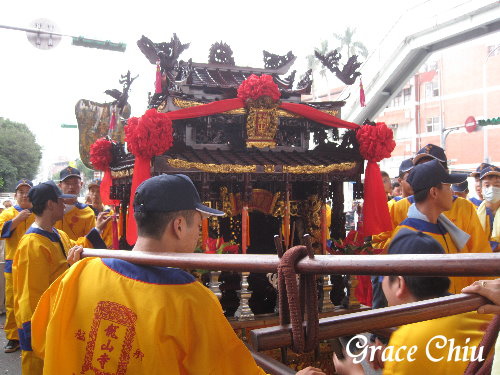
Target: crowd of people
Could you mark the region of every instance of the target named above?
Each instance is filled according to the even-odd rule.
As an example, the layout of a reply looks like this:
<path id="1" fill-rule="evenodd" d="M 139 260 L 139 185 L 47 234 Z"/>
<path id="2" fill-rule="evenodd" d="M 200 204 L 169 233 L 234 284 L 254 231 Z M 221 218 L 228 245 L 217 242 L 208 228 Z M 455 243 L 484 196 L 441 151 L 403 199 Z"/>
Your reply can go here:
<path id="1" fill-rule="evenodd" d="M 111 214 L 98 198 L 99 182 L 90 183 L 88 205 L 76 201 L 83 185 L 79 171 L 69 166 L 61 171 L 59 184 L 49 181 L 34 186 L 29 180 L 20 180 L 15 189 L 16 205 L 0 213 L 1 238 L 5 241 L 6 319 L 4 329 L 8 341 L 4 352 L 13 352 L 22 348 L 22 374 L 38 375 L 43 374 L 110 373 L 133 374 L 264 374 L 228 322 L 215 295 L 182 269 L 140 265 L 113 258 L 81 258 L 82 247 L 109 248 Z M 500 218 L 500 169 L 485 163 L 476 170 L 478 200 L 470 201 L 453 193 L 465 191 L 463 183 L 468 176 L 448 173 L 446 155 L 440 147 L 427 144 L 413 159 L 405 160 L 400 167 L 397 186 L 393 186 L 388 175 L 383 176 L 386 191 L 402 193 L 387 202 L 394 229 L 373 237 L 373 244 L 391 254 L 437 254 L 490 252 L 499 250 Z M 445 336 L 459 346 L 478 346 L 485 327 L 500 310 L 500 280 L 454 277 L 374 276 L 373 280 L 373 307 L 391 306 L 464 292 L 481 294 L 492 301 L 474 312 L 403 326 L 397 329 L 384 345 L 373 336 L 374 344 L 397 349 L 412 346 L 423 346 L 437 334 Z M 171 252 L 188 253 L 194 251 L 198 243 L 202 220 L 210 215 L 223 216 L 223 212 L 203 205 L 192 181 L 184 175 L 160 175 L 147 180 L 138 187 L 134 199 L 134 215 L 139 236 L 131 251 L 152 254 Z M 372 360 L 372 365 L 384 368 L 384 374 L 415 374 L 424 372 L 450 374 L 464 373 L 467 361 L 433 361 L 422 348 L 411 360 L 391 361 Z M 347 354 L 346 359 L 333 358 L 338 374 L 361 374 L 364 370 Z M 431 354 L 432 358 L 446 357 L 445 347 L 435 347 Z M 309 367 L 298 372 L 303 375 L 324 374 L 320 369 Z"/>

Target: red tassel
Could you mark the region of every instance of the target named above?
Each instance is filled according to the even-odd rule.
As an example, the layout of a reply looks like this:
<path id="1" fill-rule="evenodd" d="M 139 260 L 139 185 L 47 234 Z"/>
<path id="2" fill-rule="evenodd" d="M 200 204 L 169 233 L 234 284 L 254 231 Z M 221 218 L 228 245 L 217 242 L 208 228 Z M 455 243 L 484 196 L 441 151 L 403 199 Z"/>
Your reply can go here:
<path id="1" fill-rule="evenodd" d="M 388 208 L 387 201 L 381 176 L 379 167 L 377 163 L 373 161 L 368 161 L 365 171 L 364 196 L 363 211 L 363 236 L 369 236 L 374 235 L 379 233 L 393 230 L 392 223 Z"/>
<path id="2" fill-rule="evenodd" d="M 365 107 L 366 106 L 365 101 L 365 95 L 363 86 L 361 78 L 360 79 L 360 105 L 361 107 Z"/>
<path id="3" fill-rule="evenodd" d="M 110 120 L 109 129 L 110 132 L 114 131 L 116 124 L 116 110 L 117 109 L 113 108 L 112 113 Z"/>
<path id="4" fill-rule="evenodd" d="M 162 93 L 162 78 L 160 66 L 160 62 L 159 59 L 156 63 L 156 72 L 155 89 L 155 93 L 157 94 Z"/>
<path id="5" fill-rule="evenodd" d="M 246 255 L 248 243 L 248 230 L 249 224 L 248 207 L 245 203 L 244 205 L 241 214 L 242 215 L 241 224 L 241 236 L 242 240 L 241 243 L 242 253 Z"/>
<path id="6" fill-rule="evenodd" d="M 139 185 L 144 181 L 151 177 L 150 164 L 151 160 L 136 155 L 134 166 L 131 189 L 127 220 L 127 227 L 126 239 L 129 245 L 134 245 L 137 239 L 137 228 L 134 216 L 134 211 L 133 204 L 136 190 Z"/>

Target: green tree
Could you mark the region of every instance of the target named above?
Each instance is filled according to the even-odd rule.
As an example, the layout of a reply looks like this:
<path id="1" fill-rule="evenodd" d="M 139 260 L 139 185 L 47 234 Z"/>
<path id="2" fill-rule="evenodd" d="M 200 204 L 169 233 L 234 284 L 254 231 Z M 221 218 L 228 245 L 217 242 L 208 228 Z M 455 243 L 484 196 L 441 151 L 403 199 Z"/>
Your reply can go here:
<path id="1" fill-rule="evenodd" d="M 76 159 L 75 164 L 76 162 L 76 168 L 82 173 L 82 177 L 86 177 L 84 178 L 88 181 L 90 181 L 94 179 L 94 171 L 91 169 L 85 166 L 85 165 L 80 159 Z"/>
<path id="2" fill-rule="evenodd" d="M 354 35 L 356 31 L 356 28 L 350 29 L 352 28 L 348 27 L 347 28 L 342 35 L 335 33 L 333 34 L 334 38 L 340 41 L 340 53 L 346 52 L 348 60 L 351 55 L 362 55 L 365 59 L 368 55 L 368 50 L 364 44 L 358 41 L 354 41 Z"/>
<path id="3" fill-rule="evenodd" d="M 5 183 L 0 187 L 0 191 L 13 191 L 18 180 L 24 178 L 32 180 L 36 175 L 39 167 L 42 154 L 40 145 L 36 141 L 35 135 L 31 131 L 25 124 L 11 121 L 0 117 L 0 177 Z"/>

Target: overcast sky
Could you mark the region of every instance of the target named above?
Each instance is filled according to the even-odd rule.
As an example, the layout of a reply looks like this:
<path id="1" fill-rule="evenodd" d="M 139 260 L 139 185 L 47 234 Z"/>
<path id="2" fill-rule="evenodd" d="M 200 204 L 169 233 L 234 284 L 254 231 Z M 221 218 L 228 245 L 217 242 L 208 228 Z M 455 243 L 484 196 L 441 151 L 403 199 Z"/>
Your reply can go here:
<path id="1" fill-rule="evenodd" d="M 63 34 L 127 43 L 127 52 L 122 53 L 71 46 L 71 38 L 64 38 L 56 48 L 46 51 L 36 49 L 28 41 L 25 32 L 0 29 L 0 117 L 27 124 L 32 129 L 43 148 L 45 166 L 62 156 L 78 158 L 78 137 L 76 129 L 61 129 L 60 124 L 76 124 L 74 107 L 79 98 L 101 102 L 112 101 L 103 91 L 112 88 L 122 89 L 117 79 L 128 70 L 140 77 L 133 83 L 129 101 L 132 106 L 132 115 L 139 116 L 146 110 L 148 92 L 154 89 L 155 69 L 140 52 L 135 42 L 144 34 L 155 42 L 169 41 L 174 31 L 183 43 L 191 42 L 191 47 L 180 56 L 185 60 L 191 58 L 197 62 L 207 62 L 209 48 L 213 42 L 222 40 L 230 45 L 237 65 L 263 67 L 262 49 L 279 54 L 292 50 L 298 58 L 295 68 L 300 76 L 305 71 L 305 58 L 324 38 L 333 41 L 332 33 L 342 33 L 348 26 L 357 28 L 356 39 L 373 49 L 405 10 L 413 4 L 427 2 L 423 0 L 403 1 L 399 0 L 371 1 L 367 0 L 335 1 L 330 0 L 286 1 L 255 0 L 251 1 L 119 1 L 17 1 L 1 2 L 0 25 L 28 27 L 34 19 L 43 18 L 51 19 Z"/>

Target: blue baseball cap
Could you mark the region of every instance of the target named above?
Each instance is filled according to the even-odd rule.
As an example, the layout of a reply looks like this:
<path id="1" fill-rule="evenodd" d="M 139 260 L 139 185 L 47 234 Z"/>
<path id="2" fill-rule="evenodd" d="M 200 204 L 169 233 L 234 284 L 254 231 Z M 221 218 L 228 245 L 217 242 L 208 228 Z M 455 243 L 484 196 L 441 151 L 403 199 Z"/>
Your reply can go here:
<path id="1" fill-rule="evenodd" d="M 464 181 L 456 184 L 452 184 L 452 190 L 455 192 L 466 192 L 464 191 L 468 190 L 468 181 L 466 180 Z"/>
<path id="2" fill-rule="evenodd" d="M 470 175 L 470 177 L 479 178 L 482 170 L 492 165 L 488 163 L 481 163 L 476 169 L 474 173 L 473 171 Z"/>
<path id="3" fill-rule="evenodd" d="M 81 179 L 81 174 L 79 170 L 70 166 L 67 167 L 60 171 L 59 176 L 60 174 L 60 181 L 64 181 L 66 179 L 70 177 L 77 177 Z"/>
<path id="4" fill-rule="evenodd" d="M 482 179 L 487 176 L 493 175 L 500 176 L 500 168 L 497 167 L 493 165 L 489 165 L 487 166 L 481 170 L 479 178 Z"/>
<path id="5" fill-rule="evenodd" d="M 17 191 L 18 188 L 22 186 L 27 186 L 31 188 L 33 187 L 33 182 L 27 179 L 22 179 L 17 182 L 15 190 Z"/>
<path id="6" fill-rule="evenodd" d="M 401 162 L 399 169 L 399 177 L 402 178 L 404 174 L 412 169 L 413 169 L 414 165 L 413 164 L 413 160 L 411 157 L 410 159 L 406 159 Z"/>
<path id="7" fill-rule="evenodd" d="M 411 230 L 407 228 L 401 228 L 391 242 L 388 250 L 388 254 L 444 254 L 445 252 L 440 243 L 430 236 L 418 231 Z"/>
<path id="8" fill-rule="evenodd" d="M 136 191 L 134 199 L 134 210 L 137 212 L 171 212 L 187 210 L 195 210 L 207 215 L 224 216 L 224 212 L 216 210 L 202 204 L 197 190 L 190 178 L 185 175 L 179 174 L 163 174 L 149 179 L 140 184 Z"/>
<path id="9" fill-rule="evenodd" d="M 48 181 L 39 184 L 31 188 L 28 194 L 29 199 L 33 205 L 41 205 L 50 200 L 55 201 L 59 199 L 76 199 L 76 195 L 67 194 L 63 194 L 56 184 L 52 181 Z"/>
<path id="10" fill-rule="evenodd" d="M 426 146 L 419 150 L 413 160 L 413 165 L 417 165 L 420 160 L 424 158 L 432 158 L 444 163 L 447 163 L 447 158 L 443 148 L 440 147 L 432 144 L 427 144 Z"/>
<path id="11" fill-rule="evenodd" d="M 466 180 L 467 176 L 466 174 L 450 174 L 442 165 L 438 159 L 436 159 L 428 162 L 416 165 L 411 171 L 407 179 L 407 181 L 410 185 L 415 193 L 431 188 L 443 183 L 451 184 L 460 183 Z"/>

